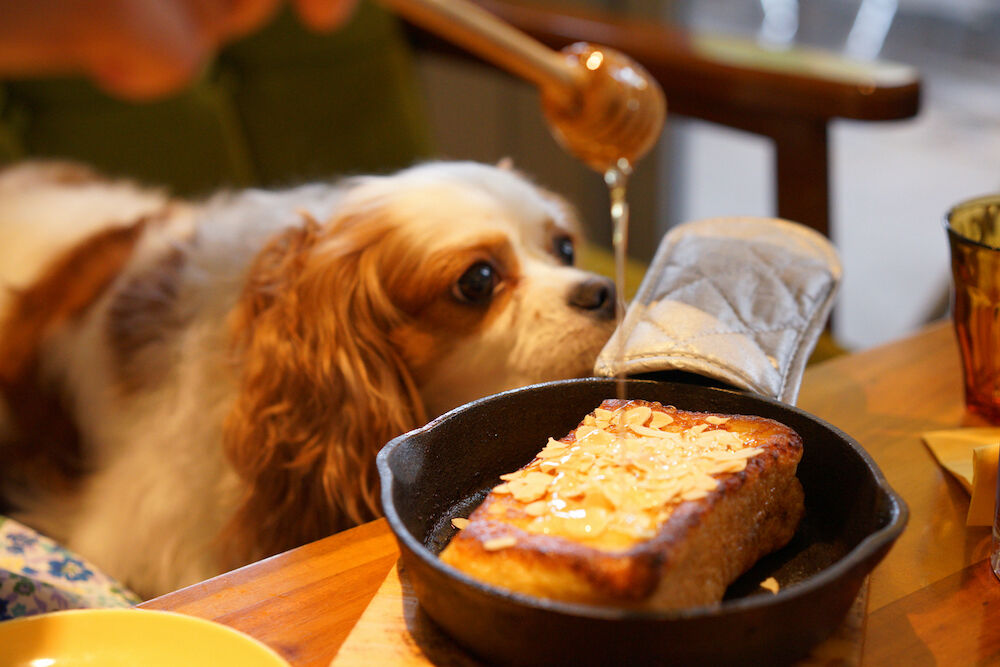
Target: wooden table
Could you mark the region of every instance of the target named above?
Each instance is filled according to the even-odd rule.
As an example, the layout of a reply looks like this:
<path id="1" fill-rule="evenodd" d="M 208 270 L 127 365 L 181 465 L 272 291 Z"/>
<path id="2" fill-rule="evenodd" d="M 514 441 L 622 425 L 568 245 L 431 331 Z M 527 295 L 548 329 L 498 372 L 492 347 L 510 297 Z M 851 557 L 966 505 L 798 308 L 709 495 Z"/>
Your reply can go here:
<path id="1" fill-rule="evenodd" d="M 863 664 L 932 664 L 963 665 L 1000 663 L 1000 583 L 993 578 L 986 559 L 990 542 L 989 529 L 965 527 L 968 495 L 933 459 L 919 437 L 926 431 L 984 423 L 964 412 L 957 351 L 950 326 L 936 325 L 912 337 L 885 346 L 839 358 L 807 369 L 798 405 L 851 434 L 872 454 L 891 484 L 907 501 L 911 514 L 907 530 L 871 576 Z M 398 551 L 385 521 L 379 520 L 144 603 L 141 607 L 182 612 L 222 622 L 256 637 L 282 653 L 294 665 L 328 665 L 396 560 Z"/>

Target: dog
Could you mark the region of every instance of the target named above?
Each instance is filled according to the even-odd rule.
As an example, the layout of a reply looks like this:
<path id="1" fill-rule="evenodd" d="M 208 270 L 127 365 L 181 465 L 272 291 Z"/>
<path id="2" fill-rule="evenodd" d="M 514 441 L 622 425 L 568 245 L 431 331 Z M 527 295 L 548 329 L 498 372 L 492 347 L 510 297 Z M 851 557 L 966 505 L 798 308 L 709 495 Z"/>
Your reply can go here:
<path id="1" fill-rule="evenodd" d="M 0 170 L 0 322 L 0 492 L 9 515 L 60 541 L 146 598 L 167 592 L 379 516 L 375 454 L 386 441 L 472 399 L 534 382 L 590 375 L 596 356 L 614 329 L 615 293 L 612 282 L 573 266 L 579 226 L 571 205 L 508 166 L 463 162 L 429 162 L 388 175 L 362 176 L 271 191 L 246 189 L 192 202 L 67 163 L 27 163 Z"/>

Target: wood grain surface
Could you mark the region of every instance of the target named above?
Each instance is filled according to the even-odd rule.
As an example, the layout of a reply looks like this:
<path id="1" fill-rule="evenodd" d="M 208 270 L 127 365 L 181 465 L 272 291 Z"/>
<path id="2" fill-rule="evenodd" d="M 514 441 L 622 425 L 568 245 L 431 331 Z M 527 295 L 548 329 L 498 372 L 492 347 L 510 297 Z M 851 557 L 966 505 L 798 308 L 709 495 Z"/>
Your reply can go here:
<path id="1" fill-rule="evenodd" d="M 990 543 L 989 529 L 964 526 L 969 496 L 933 459 L 920 438 L 923 432 L 984 423 L 964 411 L 957 351 L 950 326 L 936 325 L 912 337 L 865 352 L 844 356 L 807 369 L 798 405 L 854 436 L 870 453 L 911 509 L 909 525 L 884 561 L 871 574 L 861 664 L 968 665 L 1000 663 L 1000 586 L 985 563 Z M 148 602 L 142 607 L 172 610 L 213 619 L 253 635 L 281 652 L 294 665 L 329 665 L 393 567 L 399 552 L 384 520 L 379 520 Z"/>
<path id="2" fill-rule="evenodd" d="M 373 664 L 387 664 L 420 667 L 443 665 L 450 667 L 485 667 L 486 663 L 479 660 L 449 639 L 422 610 L 401 562 L 397 562 L 387 576 L 331 663 L 332 667 L 366 667 Z M 815 648 L 808 658 L 800 662 L 799 667 L 850 667 L 860 663 L 863 641 L 867 586 L 863 586 L 840 628 L 827 640 Z"/>

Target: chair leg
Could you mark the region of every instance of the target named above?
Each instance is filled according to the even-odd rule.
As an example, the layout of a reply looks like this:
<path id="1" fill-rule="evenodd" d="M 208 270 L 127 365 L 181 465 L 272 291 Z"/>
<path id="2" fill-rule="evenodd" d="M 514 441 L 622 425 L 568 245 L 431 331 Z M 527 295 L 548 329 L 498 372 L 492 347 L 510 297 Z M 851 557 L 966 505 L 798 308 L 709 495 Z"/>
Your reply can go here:
<path id="1" fill-rule="evenodd" d="M 827 126 L 825 120 L 807 121 L 797 121 L 790 119 L 771 134 L 775 144 L 776 166 L 777 212 L 779 217 L 804 224 L 830 237 L 830 218 L 829 158 Z"/>
<path id="2" fill-rule="evenodd" d="M 775 144 L 777 204 L 777 212 L 779 217 L 806 225 L 831 238 L 830 219 L 829 151 L 827 125 L 824 120 L 794 122 L 790 120 L 771 133 Z M 826 325 L 826 332 L 832 335 L 836 307 L 831 313 Z"/>

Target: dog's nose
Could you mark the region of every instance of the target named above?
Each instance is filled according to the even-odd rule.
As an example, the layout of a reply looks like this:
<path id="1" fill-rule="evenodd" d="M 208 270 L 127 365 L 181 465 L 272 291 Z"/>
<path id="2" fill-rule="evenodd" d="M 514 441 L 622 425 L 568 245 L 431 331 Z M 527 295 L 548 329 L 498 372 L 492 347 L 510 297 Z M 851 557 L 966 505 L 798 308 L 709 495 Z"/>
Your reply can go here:
<path id="1" fill-rule="evenodd" d="M 612 318 L 615 314 L 615 286 L 611 280 L 603 277 L 593 277 L 585 280 L 573 287 L 569 295 L 569 304 L 603 318 Z"/>

